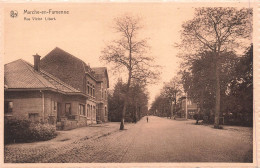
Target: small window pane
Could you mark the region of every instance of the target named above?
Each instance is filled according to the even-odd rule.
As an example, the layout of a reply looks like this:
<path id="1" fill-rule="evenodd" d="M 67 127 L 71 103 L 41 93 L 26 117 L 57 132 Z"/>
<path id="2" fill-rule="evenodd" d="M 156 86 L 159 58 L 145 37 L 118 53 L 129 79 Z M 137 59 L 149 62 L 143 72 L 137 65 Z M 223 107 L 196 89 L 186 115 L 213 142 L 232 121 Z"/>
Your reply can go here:
<path id="1" fill-rule="evenodd" d="M 11 101 L 5 101 L 4 106 L 4 112 L 7 113 L 11 113 L 13 110 L 13 102 Z"/>
<path id="2" fill-rule="evenodd" d="M 68 103 L 66 104 L 65 105 L 65 111 L 66 115 L 71 115 L 71 105 L 72 104 Z"/>

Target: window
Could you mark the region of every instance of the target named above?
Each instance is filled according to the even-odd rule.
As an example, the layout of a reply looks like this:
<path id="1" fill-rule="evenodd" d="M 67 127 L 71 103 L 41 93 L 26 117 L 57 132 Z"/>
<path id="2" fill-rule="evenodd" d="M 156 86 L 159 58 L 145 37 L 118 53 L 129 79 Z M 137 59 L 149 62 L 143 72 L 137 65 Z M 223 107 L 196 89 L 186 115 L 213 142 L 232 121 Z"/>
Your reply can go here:
<path id="1" fill-rule="evenodd" d="M 91 83 L 91 96 L 93 96 L 93 92 L 92 85 Z"/>
<path id="2" fill-rule="evenodd" d="M 66 103 L 65 106 L 65 112 L 66 116 L 72 115 L 71 114 L 71 104 L 70 103 Z"/>
<path id="3" fill-rule="evenodd" d="M 54 110 L 56 111 L 57 109 L 57 102 L 55 101 L 54 100 L 53 109 Z"/>
<path id="4" fill-rule="evenodd" d="M 89 118 L 90 114 L 90 105 L 88 103 L 87 108 L 87 115 Z"/>
<path id="5" fill-rule="evenodd" d="M 105 89 L 105 101 L 107 98 L 107 91 Z"/>
<path id="6" fill-rule="evenodd" d="M 93 108 L 93 115 L 94 117 L 92 118 L 96 118 L 96 110 L 94 105 Z"/>
<path id="7" fill-rule="evenodd" d="M 31 120 L 33 122 L 39 122 L 39 114 L 37 113 L 29 113 L 29 120 Z"/>
<path id="8" fill-rule="evenodd" d="M 51 103 L 52 108 L 51 113 L 58 111 L 57 110 L 57 102 L 52 100 Z"/>
<path id="9" fill-rule="evenodd" d="M 103 100 L 103 89 L 102 87 L 101 92 L 102 96 L 101 96 Z"/>
<path id="10" fill-rule="evenodd" d="M 4 104 L 4 113 L 6 114 L 7 113 L 11 113 L 13 110 L 13 102 L 11 101 L 5 101 Z"/>
<path id="11" fill-rule="evenodd" d="M 85 117 L 85 105 L 79 104 L 79 113 L 80 115 L 84 115 Z"/>
<path id="12" fill-rule="evenodd" d="M 92 104 L 91 106 L 90 112 L 91 114 L 90 113 L 91 117 L 93 112 L 92 109 Z"/>
<path id="13" fill-rule="evenodd" d="M 89 82 L 87 82 L 87 92 L 89 95 L 90 91 Z"/>
<path id="14" fill-rule="evenodd" d="M 95 86 L 93 89 L 93 97 L 95 97 Z"/>

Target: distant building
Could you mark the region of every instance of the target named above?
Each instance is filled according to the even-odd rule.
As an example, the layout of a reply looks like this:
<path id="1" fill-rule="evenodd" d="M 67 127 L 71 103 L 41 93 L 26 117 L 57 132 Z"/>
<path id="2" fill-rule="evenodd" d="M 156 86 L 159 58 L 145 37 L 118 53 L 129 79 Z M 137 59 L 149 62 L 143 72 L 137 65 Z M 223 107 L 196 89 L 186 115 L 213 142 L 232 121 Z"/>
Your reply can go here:
<path id="1" fill-rule="evenodd" d="M 194 113 L 195 115 L 198 111 L 198 108 L 196 103 L 195 103 L 190 99 L 188 98 L 186 101 L 186 96 L 183 96 L 179 98 L 178 105 L 177 110 L 178 108 L 177 116 L 182 118 L 186 118 L 186 111 L 187 113 L 187 118 L 189 119 L 193 119 Z"/>
<path id="2" fill-rule="evenodd" d="M 74 56 L 58 48 L 55 48 L 40 61 L 40 56 L 36 55 L 34 57 L 34 66 L 23 60 L 19 60 L 6 64 L 4 77 L 5 81 L 5 117 L 12 117 L 28 119 L 35 121 L 50 122 L 48 123 L 56 124 L 58 129 L 70 129 L 81 126 L 103 122 L 107 122 L 107 90 L 109 87 L 109 83 L 107 71 L 106 67 L 92 69 L 81 60 Z"/>

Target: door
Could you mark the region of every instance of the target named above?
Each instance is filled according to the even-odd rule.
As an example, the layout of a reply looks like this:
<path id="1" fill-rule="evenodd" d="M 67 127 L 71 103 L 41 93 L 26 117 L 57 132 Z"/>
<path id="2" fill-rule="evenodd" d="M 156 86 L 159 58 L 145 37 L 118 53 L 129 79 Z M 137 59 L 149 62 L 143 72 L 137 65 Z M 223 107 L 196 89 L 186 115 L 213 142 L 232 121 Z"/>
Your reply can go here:
<path id="1" fill-rule="evenodd" d="M 61 121 L 61 117 L 60 119 L 61 115 L 61 103 L 57 102 L 57 122 L 60 122 Z"/>

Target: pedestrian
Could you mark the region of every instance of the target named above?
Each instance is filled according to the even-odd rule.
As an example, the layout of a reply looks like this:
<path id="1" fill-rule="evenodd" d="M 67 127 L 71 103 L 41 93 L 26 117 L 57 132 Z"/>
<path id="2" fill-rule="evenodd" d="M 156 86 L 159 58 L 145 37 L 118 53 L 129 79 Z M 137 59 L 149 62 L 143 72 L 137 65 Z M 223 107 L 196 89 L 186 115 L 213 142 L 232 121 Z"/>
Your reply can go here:
<path id="1" fill-rule="evenodd" d="M 147 124 L 148 122 L 148 115 L 147 117 Z"/>

